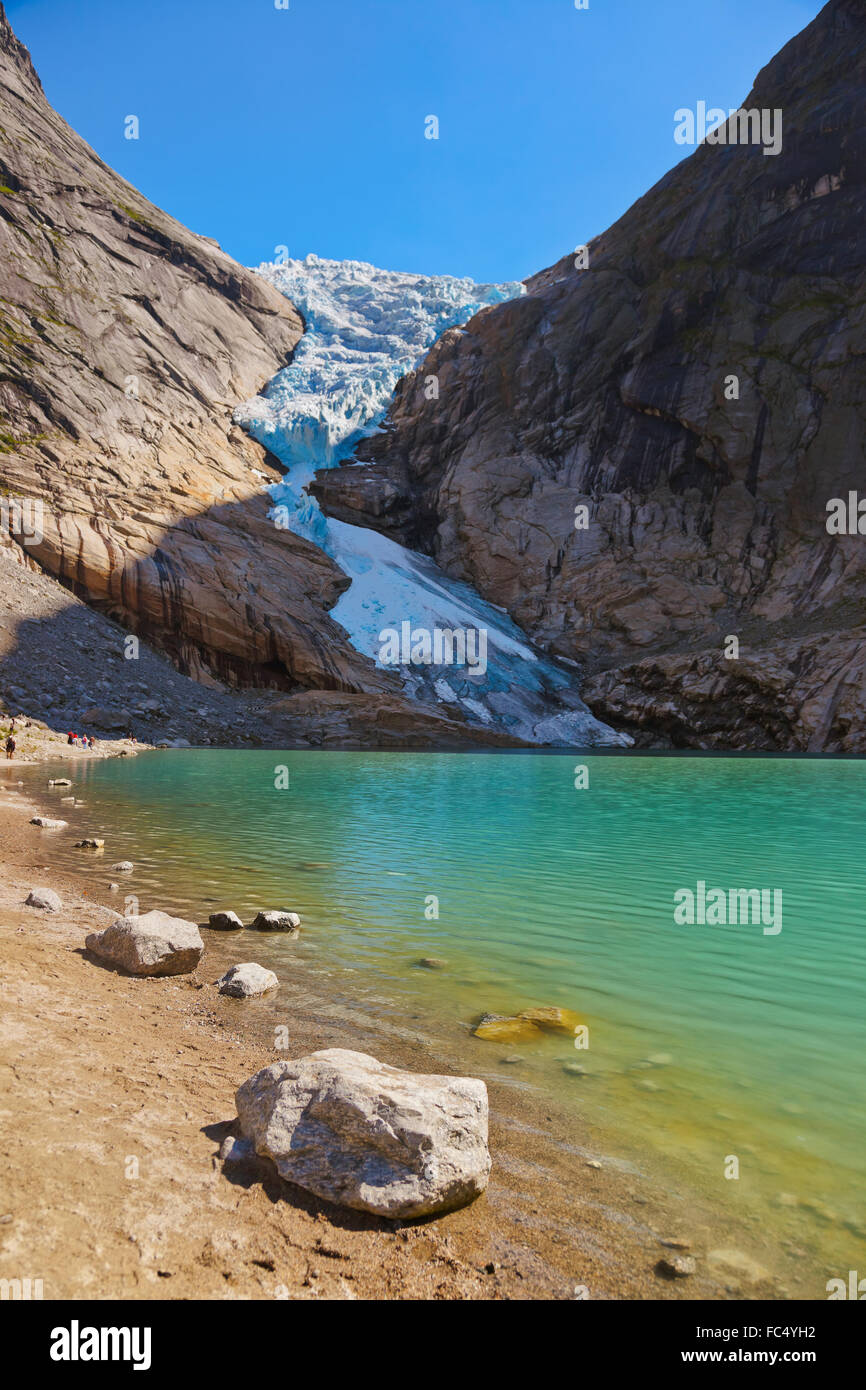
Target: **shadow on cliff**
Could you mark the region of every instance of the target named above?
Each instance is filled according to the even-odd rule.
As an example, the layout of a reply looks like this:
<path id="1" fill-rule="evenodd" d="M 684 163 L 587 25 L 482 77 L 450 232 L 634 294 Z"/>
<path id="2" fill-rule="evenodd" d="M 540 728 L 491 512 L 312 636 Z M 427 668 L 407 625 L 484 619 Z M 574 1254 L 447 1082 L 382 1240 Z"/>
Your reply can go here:
<path id="1" fill-rule="evenodd" d="M 53 732 L 84 731 L 99 737 L 134 737 L 150 742 L 166 738 L 224 745 L 439 748 L 484 744 L 512 747 L 514 740 L 471 727 L 405 698 L 399 679 L 356 651 L 329 612 L 350 581 L 323 550 L 273 524 L 270 496 L 261 491 L 248 498 L 220 501 L 164 528 L 144 554 L 131 556 L 120 541 L 134 530 L 134 519 L 107 503 L 103 517 L 45 514 L 42 541 L 27 548 L 0 544 L 0 606 L 7 618 L 0 636 L 0 690 L 8 712 L 41 719 Z M 39 566 L 21 563 L 24 552 Z"/>

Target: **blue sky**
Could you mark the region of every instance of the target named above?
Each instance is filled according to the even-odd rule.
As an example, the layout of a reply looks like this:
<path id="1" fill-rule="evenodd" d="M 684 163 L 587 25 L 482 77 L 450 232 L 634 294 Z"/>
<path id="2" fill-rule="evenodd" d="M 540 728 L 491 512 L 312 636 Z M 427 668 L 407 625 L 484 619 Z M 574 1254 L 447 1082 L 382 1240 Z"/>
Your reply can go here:
<path id="1" fill-rule="evenodd" d="M 576 11 L 573 0 L 290 0 L 287 11 L 260 0 L 6 0 L 9 19 L 32 53 L 49 99 L 104 159 L 156 203 L 248 265 L 273 258 L 275 246 L 288 245 L 290 254 L 366 260 L 391 269 L 469 275 L 481 281 L 523 278 L 604 229 L 685 153 L 673 140 L 674 110 L 705 100 L 711 106 L 737 107 L 760 68 L 821 10 L 816 0 L 589 0 L 589 10 Z M 140 140 L 124 139 L 124 118 L 139 116 Z M 440 118 L 439 141 L 423 138 L 427 115 Z"/>

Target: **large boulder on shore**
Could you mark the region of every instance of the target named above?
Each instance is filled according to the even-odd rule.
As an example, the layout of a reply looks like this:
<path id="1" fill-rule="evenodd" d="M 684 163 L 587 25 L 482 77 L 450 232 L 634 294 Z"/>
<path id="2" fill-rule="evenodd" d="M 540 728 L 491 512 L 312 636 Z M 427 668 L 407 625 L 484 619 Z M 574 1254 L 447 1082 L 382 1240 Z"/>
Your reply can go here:
<path id="1" fill-rule="evenodd" d="M 253 962 L 233 965 L 218 982 L 219 994 L 240 998 L 251 997 L 262 994 L 278 986 L 279 982 L 276 973 Z"/>
<path id="2" fill-rule="evenodd" d="M 161 976 L 186 974 L 195 969 L 204 951 L 204 946 L 197 924 L 155 910 L 140 916 L 118 919 L 102 931 L 89 934 L 85 943 L 88 950 L 120 969 L 137 976 Z"/>
<path id="3" fill-rule="evenodd" d="M 486 1187 L 491 1164 L 488 1148 L 488 1103 L 486 1086 L 478 1079 L 409 1073 L 386 1065 L 361 1052 L 329 1048 L 296 1060 L 272 1063 L 245 1082 L 235 1095 L 242 1130 L 260 1155 L 270 1158 L 283 1178 L 330 1202 L 392 1218 L 409 1219 L 448 1211 L 474 1200 Z"/>
<path id="4" fill-rule="evenodd" d="M 35 888 L 30 890 L 24 905 L 47 911 L 56 912 L 62 910 L 62 901 L 59 896 L 54 890 L 43 888 Z"/>

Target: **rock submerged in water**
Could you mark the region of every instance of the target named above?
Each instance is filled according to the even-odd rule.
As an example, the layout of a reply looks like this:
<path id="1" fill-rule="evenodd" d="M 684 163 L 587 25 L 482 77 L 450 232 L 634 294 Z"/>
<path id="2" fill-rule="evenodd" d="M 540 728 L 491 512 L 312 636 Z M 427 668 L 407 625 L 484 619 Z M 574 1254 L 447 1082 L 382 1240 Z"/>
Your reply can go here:
<path id="1" fill-rule="evenodd" d="M 447 968 L 448 963 L 444 958 L 425 957 L 418 960 L 417 964 L 420 968 L 424 968 L 430 970 L 439 970 Z"/>
<path id="2" fill-rule="evenodd" d="M 473 1031 L 474 1036 L 485 1041 L 506 1042 L 521 1042 L 530 1041 L 541 1038 L 541 1031 L 533 1022 L 517 1017 L 487 1014 L 480 1019 Z"/>
<path id="3" fill-rule="evenodd" d="M 71 786 L 72 784 L 71 779 L 65 778 L 58 778 L 56 779 L 49 779 L 48 786 Z"/>
<path id="4" fill-rule="evenodd" d="M 769 1278 L 768 1271 L 749 1255 L 735 1248 L 723 1248 L 710 1251 L 706 1260 L 715 1273 L 725 1277 L 737 1279 L 748 1284 L 759 1283 Z"/>
<path id="5" fill-rule="evenodd" d="M 569 1009 L 552 1006 L 542 1006 L 521 1011 L 517 1017 L 531 1022 L 546 1032 L 552 1032 L 573 1037 L 581 1023 L 579 1016 Z"/>
<path id="6" fill-rule="evenodd" d="M 57 893 L 52 889 L 31 889 L 24 904 L 42 910 L 56 912 L 62 910 L 62 901 Z"/>
<path id="7" fill-rule="evenodd" d="M 104 839 L 96 838 L 85 838 L 74 843 L 74 847 L 88 849 L 103 849 L 105 844 Z"/>
<path id="8" fill-rule="evenodd" d="M 133 862 L 128 860 L 122 860 L 110 866 L 112 871 L 129 873 L 133 871 L 135 866 Z"/>
<path id="9" fill-rule="evenodd" d="M 297 1060 L 271 1064 L 245 1082 L 235 1094 L 243 1134 L 252 1141 L 258 1154 L 270 1158 L 283 1178 L 330 1202 L 394 1219 L 409 1219 L 448 1211 L 472 1201 L 486 1188 L 491 1164 L 487 1142 L 488 1106 L 486 1085 L 478 1079 L 416 1074 L 390 1067 L 363 1053 L 342 1049 L 326 1049 Z"/>
<path id="10" fill-rule="evenodd" d="M 282 910 L 267 910 L 258 913 L 251 925 L 252 929 L 271 931 L 291 932 L 296 934 L 300 926 L 300 918 L 298 914 L 290 911 Z"/>
<path id="11" fill-rule="evenodd" d="M 194 970 L 204 953 L 204 944 L 196 924 L 156 910 L 137 917 L 118 919 L 102 931 L 87 935 L 85 945 L 90 952 L 127 973 L 138 976 L 162 976 L 186 974 Z"/>
<path id="12" fill-rule="evenodd" d="M 29 823 L 42 828 L 55 829 L 66 828 L 68 824 L 65 820 L 52 818 L 41 816 L 33 816 Z"/>
<path id="13" fill-rule="evenodd" d="M 546 1032 L 574 1036 L 580 1024 L 579 1016 L 568 1009 L 552 1006 L 542 1006 L 523 1010 L 517 1015 L 484 1014 L 474 1028 L 474 1036 L 489 1041 L 530 1041 Z"/>
<path id="14" fill-rule="evenodd" d="M 255 963 L 243 963 L 232 966 L 218 982 L 219 993 L 233 997 L 244 998 L 260 995 L 278 986 L 279 982 L 275 973 Z"/>
<path id="15" fill-rule="evenodd" d="M 240 918 L 234 911 L 229 910 L 225 910 L 210 914 L 209 919 L 209 924 L 210 928 L 221 931 L 242 929 L 243 924 Z"/>

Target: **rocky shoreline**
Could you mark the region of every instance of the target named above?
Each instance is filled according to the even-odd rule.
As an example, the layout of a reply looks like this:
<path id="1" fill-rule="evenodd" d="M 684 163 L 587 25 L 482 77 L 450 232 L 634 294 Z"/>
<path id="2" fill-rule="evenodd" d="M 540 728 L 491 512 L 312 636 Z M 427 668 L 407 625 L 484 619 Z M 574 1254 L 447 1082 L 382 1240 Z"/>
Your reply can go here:
<path id="1" fill-rule="evenodd" d="M 336 1049 L 430 1079 L 431 1058 L 421 1039 L 373 1036 L 323 999 L 288 1005 L 289 1052 L 275 1052 L 272 1028 L 255 995 L 242 1002 L 221 987 L 251 952 L 252 933 L 201 928 L 205 954 L 183 975 L 139 978 L 117 972 L 86 947 L 118 917 L 110 892 L 92 886 L 85 852 L 79 874 L 52 866 L 51 844 L 67 833 L 29 824 L 39 814 L 32 774 L 26 794 L 16 785 L 0 791 L 0 825 L 9 848 L 0 879 L 5 960 L 3 1052 L 16 1137 L 5 1140 L 7 1169 L 14 1174 L 0 1228 L 0 1275 L 43 1277 L 51 1297 L 532 1298 L 676 1298 L 785 1297 L 788 1291 L 746 1254 L 740 1269 L 719 1267 L 717 1256 L 726 1252 L 711 1216 L 596 1148 L 588 1125 L 583 1148 L 576 1151 L 563 1115 L 525 1090 L 489 1078 L 491 1183 L 480 1199 L 440 1217 L 408 1223 L 334 1204 L 278 1176 L 280 1163 L 254 1153 L 235 1116 L 234 1091 L 271 1071 Z M 33 890 L 60 898 L 60 910 L 25 905 Z"/>

